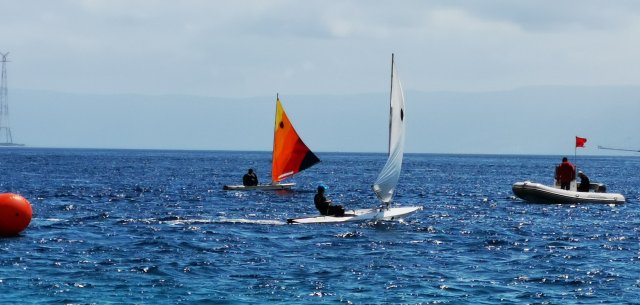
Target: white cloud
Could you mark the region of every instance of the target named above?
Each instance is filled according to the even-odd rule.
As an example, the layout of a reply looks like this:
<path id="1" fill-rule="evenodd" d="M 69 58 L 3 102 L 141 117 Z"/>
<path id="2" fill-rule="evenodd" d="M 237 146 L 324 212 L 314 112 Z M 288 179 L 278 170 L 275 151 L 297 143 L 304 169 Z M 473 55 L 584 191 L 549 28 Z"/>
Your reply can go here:
<path id="1" fill-rule="evenodd" d="M 517 25 L 513 23 L 504 21 L 479 18 L 463 10 L 446 8 L 448 9 L 438 9 L 427 12 L 425 26 L 430 32 L 437 33 L 441 33 L 441 35 L 453 35 L 463 33 L 469 35 L 509 35 L 520 34 L 521 32 Z"/>
<path id="2" fill-rule="evenodd" d="M 640 69 L 634 69 L 637 63 L 640 5 L 635 2 L 567 1 L 445 1 L 329 1 L 170 1 L 68 0 L 64 1 L 25 1 L 4 3 L 0 15 L 0 35 L 5 38 L 1 50 L 11 51 L 14 61 L 12 65 L 12 85 L 25 88 L 87 92 L 180 93 L 230 96 L 263 94 L 285 87 L 297 93 L 356 93 L 382 90 L 387 67 L 386 60 L 391 52 L 398 53 L 403 77 L 409 89 L 430 90 L 485 90 L 544 84 L 639 84 Z"/>

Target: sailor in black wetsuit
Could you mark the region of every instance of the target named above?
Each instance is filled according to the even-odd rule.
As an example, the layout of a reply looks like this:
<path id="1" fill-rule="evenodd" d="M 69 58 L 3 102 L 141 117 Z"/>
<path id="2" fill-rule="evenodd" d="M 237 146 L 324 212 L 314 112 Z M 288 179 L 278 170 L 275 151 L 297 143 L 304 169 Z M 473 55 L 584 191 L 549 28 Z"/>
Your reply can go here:
<path id="1" fill-rule="evenodd" d="M 590 190 L 590 181 L 588 177 L 581 171 L 579 171 L 578 175 L 581 179 L 580 183 L 577 189 L 578 192 L 589 192 Z"/>
<path id="2" fill-rule="evenodd" d="M 257 186 L 258 184 L 258 179 L 253 169 L 249 169 L 247 173 L 243 177 L 243 185 L 246 186 Z"/>
<path id="3" fill-rule="evenodd" d="M 337 206 L 331 205 L 331 200 L 328 200 L 324 195 L 326 187 L 324 185 L 320 185 L 317 189 L 317 193 L 314 197 L 315 208 L 317 208 L 321 215 L 330 216 L 344 216 L 344 208 L 340 205 Z"/>

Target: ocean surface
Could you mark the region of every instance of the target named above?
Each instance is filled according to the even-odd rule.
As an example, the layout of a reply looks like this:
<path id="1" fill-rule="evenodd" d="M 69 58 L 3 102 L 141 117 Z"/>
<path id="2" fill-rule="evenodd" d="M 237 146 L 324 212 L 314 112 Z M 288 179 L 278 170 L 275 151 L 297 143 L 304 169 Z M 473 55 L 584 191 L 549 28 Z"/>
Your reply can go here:
<path id="1" fill-rule="evenodd" d="M 286 218 L 317 214 L 312 201 L 318 183 L 329 185 L 327 196 L 349 208 L 368 208 L 377 204 L 370 187 L 386 159 L 385 154 L 317 153 L 322 162 L 291 179 L 298 184 L 292 192 L 255 191 L 249 192 L 222 191 L 223 184 L 238 184 L 249 166 L 255 168 L 262 182 L 269 180 L 271 155 L 265 152 L 44 149 L 16 148 L 0 150 L 0 192 L 20 193 L 30 201 L 35 212 L 30 226 L 17 237 L 0 238 L 0 304 L 459 304 L 640 304 L 640 156 L 614 157 L 578 157 L 577 164 L 595 182 L 606 183 L 609 191 L 625 194 L 627 203 L 619 205 L 586 204 L 570 205 L 529 204 L 513 197 L 511 186 L 514 182 L 528 180 L 551 184 L 553 173 L 562 156 L 522 156 L 406 154 L 396 200 L 399 205 L 421 205 L 425 209 L 401 222 L 355 223 L 328 225 L 287 225 Z"/>

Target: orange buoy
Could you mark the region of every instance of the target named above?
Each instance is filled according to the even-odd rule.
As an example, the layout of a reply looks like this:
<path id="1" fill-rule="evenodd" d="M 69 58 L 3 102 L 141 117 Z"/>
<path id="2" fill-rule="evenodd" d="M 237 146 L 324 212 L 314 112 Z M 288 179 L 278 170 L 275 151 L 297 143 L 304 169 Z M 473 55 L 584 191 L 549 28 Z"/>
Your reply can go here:
<path id="1" fill-rule="evenodd" d="M 13 236 L 17 235 L 25 229 L 30 223 L 32 216 L 32 208 L 30 203 L 23 197 L 19 195 L 10 193 L 2 193 L 0 196 L 0 236 Z"/>

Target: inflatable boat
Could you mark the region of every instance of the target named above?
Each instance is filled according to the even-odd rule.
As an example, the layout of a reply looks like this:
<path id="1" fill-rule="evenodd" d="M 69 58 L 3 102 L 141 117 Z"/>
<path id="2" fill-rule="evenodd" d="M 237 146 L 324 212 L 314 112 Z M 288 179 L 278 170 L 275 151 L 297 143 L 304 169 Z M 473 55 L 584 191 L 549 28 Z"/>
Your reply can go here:
<path id="1" fill-rule="evenodd" d="M 513 184 L 512 189 L 513 193 L 518 197 L 526 201 L 533 203 L 595 203 L 616 204 L 625 202 L 625 197 L 617 193 L 606 193 L 606 185 L 598 183 L 590 183 L 590 192 L 576 192 L 575 181 L 572 185 L 571 190 L 560 189 L 559 186 L 554 187 L 528 181 L 523 182 L 517 182 Z"/>

